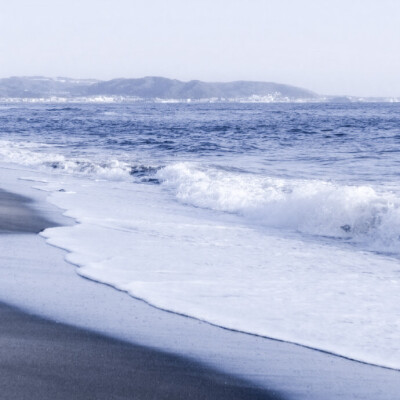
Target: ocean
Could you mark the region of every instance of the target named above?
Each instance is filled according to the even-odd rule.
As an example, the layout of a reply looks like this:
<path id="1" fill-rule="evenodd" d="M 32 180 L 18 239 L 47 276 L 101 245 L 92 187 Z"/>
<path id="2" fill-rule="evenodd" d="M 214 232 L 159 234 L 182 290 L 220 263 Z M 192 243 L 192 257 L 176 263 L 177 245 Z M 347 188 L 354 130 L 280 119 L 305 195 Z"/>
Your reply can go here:
<path id="1" fill-rule="evenodd" d="M 76 225 L 46 229 L 42 234 L 50 244 L 67 250 L 67 260 L 77 267 L 77 273 L 87 278 L 110 285 L 159 308 L 200 319 L 222 327 L 299 344 L 372 364 L 400 369 L 400 104 L 394 103 L 148 103 L 108 103 L 17 103 L 0 105 L 0 166 L 21 170 L 20 179 L 33 187 L 48 192 L 48 200 L 76 221 Z"/>

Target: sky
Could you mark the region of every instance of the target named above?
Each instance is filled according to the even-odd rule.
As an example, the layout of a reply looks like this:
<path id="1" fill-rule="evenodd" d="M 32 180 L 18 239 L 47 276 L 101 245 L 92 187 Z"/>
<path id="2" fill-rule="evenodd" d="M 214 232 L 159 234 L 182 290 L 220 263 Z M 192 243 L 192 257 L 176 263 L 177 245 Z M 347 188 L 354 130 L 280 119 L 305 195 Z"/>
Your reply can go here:
<path id="1" fill-rule="evenodd" d="M 78 0 L 1 0 L 0 15 L 0 77 L 40 75 L 53 77 L 60 76 L 83 78 L 111 79 L 119 77 L 136 78 L 147 76 L 163 76 L 187 81 L 193 79 L 208 81 L 252 80 L 284 83 L 306 88 L 321 94 L 367 96 L 400 96 L 400 0 Z"/>

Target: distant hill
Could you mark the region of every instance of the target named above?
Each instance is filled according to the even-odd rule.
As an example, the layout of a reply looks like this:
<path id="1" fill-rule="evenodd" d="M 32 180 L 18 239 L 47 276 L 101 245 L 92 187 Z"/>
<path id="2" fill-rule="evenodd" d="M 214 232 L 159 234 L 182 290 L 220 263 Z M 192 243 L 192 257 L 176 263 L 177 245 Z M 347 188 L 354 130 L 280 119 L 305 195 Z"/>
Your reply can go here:
<path id="1" fill-rule="evenodd" d="M 37 76 L 33 76 L 31 77 L 13 77 L 0 79 L 0 97 L 21 98 L 32 98 L 58 96 L 73 96 L 81 90 L 83 90 L 99 81 L 94 80 L 82 79 L 60 78 L 49 78 Z"/>
<path id="2" fill-rule="evenodd" d="M 245 98 L 253 96 L 265 96 L 274 95 L 282 97 L 287 97 L 295 99 L 302 98 L 314 98 L 318 96 L 314 93 L 307 90 L 287 85 L 265 82 L 239 81 L 223 83 L 213 82 L 212 83 L 195 80 L 185 82 L 159 77 L 146 77 L 138 79 L 115 79 L 108 81 L 95 83 L 87 88 L 87 94 L 94 95 L 98 95 L 105 94 L 110 95 L 133 96 L 144 98 L 178 99 L 233 98 Z"/>
<path id="3" fill-rule="evenodd" d="M 37 76 L 33 77 L 15 77 L 0 79 L 0 98 L 35 98 L 64 97 L 111 96 L 134 97 L 145 99 L 191 99 L 195 100 L 212 98 L 221 99 L 237 99 L 255 97 L 270 97 L 274 99 L 289 99 L 293 100 L 304 99 L 318 99 L 318 95 L 308 90 L 288 85 L 266 82 L 238 81 L 222 83 L 216 82 L 204 82 L 196 80 L 187 82 L 159 77 L 148 77 L 136 79 L 116 79 L 105 81 L 82 79 L 60 78 L 49 78 Z"/>

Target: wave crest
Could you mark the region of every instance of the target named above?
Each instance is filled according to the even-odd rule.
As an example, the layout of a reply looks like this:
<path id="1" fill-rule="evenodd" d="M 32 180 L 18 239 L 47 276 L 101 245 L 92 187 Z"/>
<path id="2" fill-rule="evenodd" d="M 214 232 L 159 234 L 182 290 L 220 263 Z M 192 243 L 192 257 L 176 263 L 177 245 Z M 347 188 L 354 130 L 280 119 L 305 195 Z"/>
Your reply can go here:
<path id="1" fill-rule="evenodd" d="M 128 162 L 115 159 L 101 160 L 93 160 L 86 158 L 70 158 L 60 154 L 49 152 L 48 148 L 52 149 L 51 146 L 28 142 L 16 143 L 4 140 L 0 142 L 0 156 L 3 161 L 42 168 L 60 171 L 65 173 L 90 176 L 97 178 L 116 180 L 133 178 L 143 182 L 158 183 L 153 177 L 160 167 L 140 164 L 133 164 Z"/>
<path id="2" fill-rule="evenodd" d="M 239 214 L 254 223 L 273 228 L 288 229 L 312 235 L 340 238 L 365 244 L 369 250 L 399 253 L 400 243 L 400 199 L 390 192 L 379 193 L 371 187 L 342 185 L 320 180 L 290 180 L 227 172 L 214 169 L 205 169 L 189 163 L 178 163 L 159 170 L 157 176 L 166 187 L 170 188 L 181 202 L 204 208 Z"/>

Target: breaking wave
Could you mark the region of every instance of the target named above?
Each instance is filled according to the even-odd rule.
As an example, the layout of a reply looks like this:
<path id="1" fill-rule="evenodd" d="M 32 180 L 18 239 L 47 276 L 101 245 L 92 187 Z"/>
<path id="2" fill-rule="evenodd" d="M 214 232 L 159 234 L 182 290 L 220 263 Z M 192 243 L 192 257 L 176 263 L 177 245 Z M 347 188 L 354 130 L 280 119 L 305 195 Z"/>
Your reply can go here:
<path id="1" fill-rule="evenodd" d="M 115 159 L 99 160 L 92 160 L 88 158 L 70 158 L 63 155 L 47 151 L 49 147 L 53 151 L 52 146 L 29 142 L 20 142 L 0 141 L 0 157 L 2 161 L 48 169 L 69 174 L 73 174 L 91 176 L 99 178 L 115 180 L 132 179 L 132 177 L 141 182 L 158 183 L 158 180 L 154 176 L 160 167 L 144 165 L 139 163 L 135 164 L 128 162 Z"/>
<path id="2" fill-rule="evenodd" d="M 115 159 L 99 160 L 88 158 L 72 158 L 52 152 L 53 147 L 36 143 L 0 141 L 0 158 L 4 161 L 70 174 L 90 176 L 97 179 L 124 180 L 154 184 L 160 184 L 171 191 L 180 202 L 193 206 L 241 215 L 247 223 L 266 227 L 293 231 L 308 235 L 337 239 L 359 244 L 363 249 L 393 254 L 400 254 L 400 195 L 389 191 L 381 192 L 370 186 L 341 185 L 333 182 L 320 180 L 283 179 L 247 173 L 241 171 L 207 167 L 186 162 L 171 164 L 166 166 L 148 165 Z"/>
<path id="3" fill-rule="evenodd" d="M 199 207 L 239 214 L 251 222 L 267 227 L 292 230 L 306 234 L 337 238 L 360 243 L 369 250 L 391 253 L 400 253 L 400 198 L 390 192 L 378 193 L 373 187 L 342 185 L 320 180 L 306 180 L 282 179 L 223 171 L 216 169 L 204 168 L 188 163 L 179 163 L 165 167 L 155 175 L 171 190 L 181 202 Z"/>

